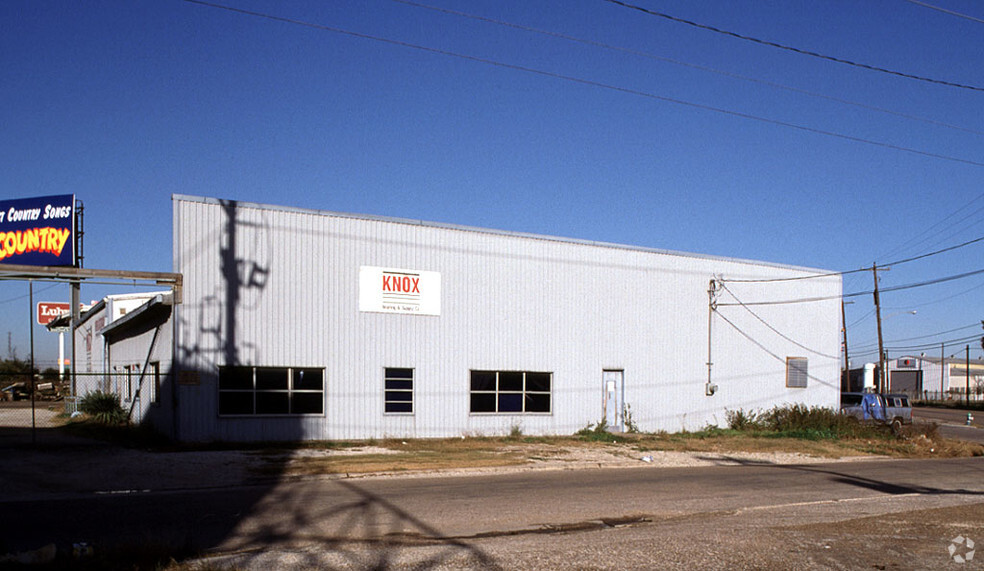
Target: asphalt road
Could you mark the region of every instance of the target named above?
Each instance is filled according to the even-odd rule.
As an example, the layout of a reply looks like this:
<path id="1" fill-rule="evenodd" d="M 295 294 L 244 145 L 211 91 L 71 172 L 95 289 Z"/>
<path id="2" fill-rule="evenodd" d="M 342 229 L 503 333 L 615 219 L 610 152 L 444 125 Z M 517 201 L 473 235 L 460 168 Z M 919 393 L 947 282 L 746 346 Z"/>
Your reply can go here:
<path id="1" fill-rule="evenodd" d="M 980 428 L 984 428 L 984 413 L 974 411 L 959 409 L 924 407 L 913 407 L 913 418 L 919 420 L 936 422 L 942 424 L 966 425 L 967 414 L 971 413 L 973 419 L 972 426 Z"/>
<path id="2" fill-rule="evenodd" d="M 0 503 L 0 536 L 8 552 L 37 548 L 50 541 L 62 546 L 84 540 L 102 550 L 141 548 L 224 554 L 220 559 L 246 569 L 313 567 L 330 568 L 600 568 L 752 568 L 775 567 L 824 568 L 871 558 L 871 565 L 931 568 L 952 563 L 946 550 L 951 538 L 962 533 L 984 539 L 984 458 L 944 460 L 874 460 L 814 465 L 727 464 L 711 468 L 647 468 L 517 473 L 491 476 L 344 479 L 178 491 L 133 490 L 119 493 L 85 494 Z M 896 518 L 919 512 L 918 521 L 935 521 L 935 526 L 899 540 Z M 881 524 L 891 529 L 868 544 L 850 545 L 861 533 L 870 533 Z M 837 536 L 863 518 L 874 518 L 838 544 Z M 831 530 L 818 532 L 816 526 L 833 525 Z"/>
<path id="3" fill-rule="evenodd" d="M 984 413 L 976 411 L 923 407 L 914 407 L 913 412 L 914 421 L 933 422 L 939 424 L 939 431 L 943 437 L 984 444 Z M 968 411 L 972 415 L 972 423 L 968 426 L 966 422 Z"/>

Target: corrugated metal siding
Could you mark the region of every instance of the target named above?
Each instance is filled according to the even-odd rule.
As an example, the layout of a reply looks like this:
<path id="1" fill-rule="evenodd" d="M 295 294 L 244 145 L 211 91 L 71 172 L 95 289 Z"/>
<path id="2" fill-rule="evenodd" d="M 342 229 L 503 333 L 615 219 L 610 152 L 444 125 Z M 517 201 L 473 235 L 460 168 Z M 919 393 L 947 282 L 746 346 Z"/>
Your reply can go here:
<path id="1" fill-rule="evenodd" d="M 178 352 L 183 367 L 199 373 L 201 384 L 180 386 L 182 439 L 362 438 L 391 436 L 424 437 L 506 433 L 516 424 L 526 433 L 571 433 L 602 418 L 602 369 L 624 369 L 625 397 L 635 423 L 643 430 L 677 430 L 724 422 L 724 409 L 769 407 L 785 401 L 836 407 L 839 382 L 839 301 L 754 308 L 755 314 L 796 341 L 831 357 L 812 354 L 777 335 L 742 307 L 721 307 L 722 314 L 768 349 L 768 353 L 717 318 L 714 325 L 713 379 L 721 388 L 713 398 L 703 395 L 706 378 L 708 283 L 713 276 L 770 278 L 809 274 L 807 270 L 500 233 L 246 205 L 232 207 L 213 200 L 179 197 L 175 201 L 175 271 L 184 274 L 185 300 L 180 309 Z M 251 365 L 325 367 L 326 374 L 326 416 L 234 420 L 217 416 L 216 367 L 234 362 Z M 442 309 L 440 317 L 359 312 L 359 269 L 362 265 L 440 272 L 442 280 Z M 554 373 L 551 415 L 469 415 L 469 371 L 473 369 L 547 371 Z M 744 301 L 840 295 L 840 278 L 834 277 L 804 281 L 728 285 Z M 415 415 L 383 414 L 383 367 L 415 368 Z M 786 389 L 784 359 L 788 356 L 808 357 L 811 380 L 807 389 Z"/>

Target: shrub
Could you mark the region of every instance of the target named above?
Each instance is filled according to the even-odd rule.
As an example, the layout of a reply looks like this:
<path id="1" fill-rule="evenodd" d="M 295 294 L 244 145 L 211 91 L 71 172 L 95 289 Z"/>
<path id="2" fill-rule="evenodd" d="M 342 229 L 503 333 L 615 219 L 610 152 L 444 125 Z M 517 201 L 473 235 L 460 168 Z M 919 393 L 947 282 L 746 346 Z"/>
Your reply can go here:
<path id="1" fill-rule="evenodd" d="M 513 423 L 510 428 L 508 438 L 513 439 L 520 439 L 523 435 L 523 429 L 521 423 Z"/>
<path id="2" fill-rule="evenodd" d="M 639 429 L 633 417 L 631 407 L 629 404 L 625 404 L 623 411 L 623 416 L 625 427 L 625 431 L 628 433 L 638 433 Z"/>
<path id="3" fill-rule="evenodd" d="M 742 409 L 736 410 L 725 410 L 725 418 L 729 428 L 736 431 L 761 430 L 760 415 L 751 411 L 746 412 Z"/>
<path id="4" fill-rule="evenodd" d="M 120 403 L 120 397 L 114 394 L 98 391 L 88 393 L 82 398 L 79 405 L 79 410 L 92 418 L 99 423 L 107 425 L 118 425 L 127 422 L 127 414 L 122 407 Z"/>
<path id="5" fill-rule="evenodd" d="M 773 432 L 810 434 L 819 435 L 828 435 L 833 438 L 838 437 L 867 437 L 880 436 L 884 432 L 883 427 L 877 425 L 865 424 L 852 416 L 843 414 L 834 409 L 821 407 L 809 407 L 799 404 L 776 407 L 760 416 L 765 427 Z"/>
<path id="6" fill-rule="evenodd" d="M 727 410 L 724 415 L 731 430 L 759 432 L 768 437 L 786 437 L 813 440 L 831 439 L 844 437 L 849 438 L 884 436 L 885 428 L 878 425 L 864 424 L 852 416 L 843 414 L 834 409 L 821 407 L 811 407 L 801 404 L 792 404 L 783 406 L 777 406 L 765 412 L 749 412 L 742 410 Z"/>
<path id="7" fill-rule="evenodd" d="M 608 431 L 607 420 L 603 420 L 596 424 L 590 424 L 576 432 L 576 435 L 580 437 L 581 440 L 588 441 L 606 441 L 612 438 L 612 436 Z"/>

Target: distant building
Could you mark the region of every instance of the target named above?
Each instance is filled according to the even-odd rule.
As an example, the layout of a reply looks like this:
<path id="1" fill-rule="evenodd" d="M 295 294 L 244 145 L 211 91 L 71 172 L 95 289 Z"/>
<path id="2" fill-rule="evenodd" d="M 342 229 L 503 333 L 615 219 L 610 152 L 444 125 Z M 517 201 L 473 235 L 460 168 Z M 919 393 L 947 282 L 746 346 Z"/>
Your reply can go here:
<path id="1" fill-rule="evenodd" d="M 790 403 L 837 408 L 840 389 L 840 276 L 819 270 L 619 245 L 406 220 L 296 209 L 186 196 L 174 196 L 174 271 L 184 275 L 179 300 L 156 295 L 118 324 L 107 322 L 100 330 L 107 345 L 104 369 L 119 377 L 121 366 L 140 373 L 137 397 L 132 384 L 115 384 L 156 428 L 183 441 L 232 440 L 239 441 L 497 435 L 519 430 L 526 434 L 568 434 L 603 421 L 613 430 L 676 431 L 724 424 L 727 410 L 760 410 Z"/>
<path id="2" fill-rule="evenodd" d="M 923 395 L 938 399 L 942 392 L 943 399 L 965 395 L 969 381 L 971 396 L 984 394 L 984 362 L 978 359 L 971 360 L 968 368 L 966 359 L 958 357 L 945 358 L 924 356 L 903 356 L 889 360 L 887 364 L 892 392 L 903 392 L 914 395 Z"/>
<path id="3" fill-rule="evenodd" d="M 93 391 L 109 392 L 119 395 L 121 404 L 135 424 L 148 423 L 158 425 L 163 431 L 170 421 L 162 418 L 159 408 L 163 390 L 171 386 L 162 384 L 163 375 L 172 369 L 172 356 L 173 352 L 171 315 L 172 295 L 170 291 L 158 292 L 111 295 L 82 309 L 75 335 L 76 367 L 75 394 L 81 397 Z M 49 330 L 64 329 L 70 322 L 70 316 L 64 315 L 48 325 Z"/>

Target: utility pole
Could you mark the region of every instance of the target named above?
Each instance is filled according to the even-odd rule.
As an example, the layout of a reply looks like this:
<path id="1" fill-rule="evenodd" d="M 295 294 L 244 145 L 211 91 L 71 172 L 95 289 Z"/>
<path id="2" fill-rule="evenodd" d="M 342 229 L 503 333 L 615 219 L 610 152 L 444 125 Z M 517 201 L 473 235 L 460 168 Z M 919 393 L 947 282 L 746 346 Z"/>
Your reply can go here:
<path id="1" fill-rule="evenodd" d="M 968 409 L 970 405 L 970 385 L 969 381 L 970 377 L 969 356 L 969 343 L 965 348 L 966 353 L 965 360 L 965 368 L 966 396 L 965 401 Z"/>
<path id="2" fill-rule="evenodd" d="M 879 292 L 878 285 L 877 265 L 873 264 L 872 269 L 874 280 L 874 287 L 873 294 L 876 311 L 879 358 L 879 374 L 878 393 L 885 392 L 886 380 L 887 375 L 885 369 L 886 365 L 883 342 Z M 890 268 L 883 268 L 884 271 Z"/>
<path id="3" fill-rule="evenodd" d="M 843 335 L 844 357 L 844 367 L 842 385 L 842 391 L 850 391 L 850 373 L 848 351 L 848 343 L 846 319 L 845 303 L 842 297 L 841 310 L 842 308 L 842 327 Z"/>
<path id="4" fill-rule="evenodd" d="M 940 373 L 940 399 L 941 401 L 945 400 L 944 394 L 945 390 L 944 386 L 945 380 L 945 345 L 942 341 L 941 344 Z"/>

